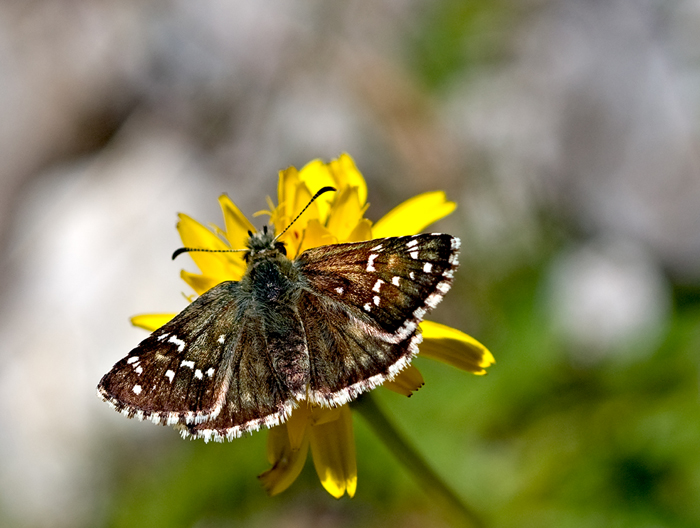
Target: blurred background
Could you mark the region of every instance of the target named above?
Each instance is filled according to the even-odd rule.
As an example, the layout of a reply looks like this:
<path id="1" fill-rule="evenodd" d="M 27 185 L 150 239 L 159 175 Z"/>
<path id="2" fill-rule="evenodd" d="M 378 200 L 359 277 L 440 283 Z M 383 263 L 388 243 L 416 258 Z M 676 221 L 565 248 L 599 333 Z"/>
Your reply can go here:
<path id="1" fill-rule="evenodd" d="M 698 385 L 700 334 L 700 2 L 696 0 L 371 0 L 157 1 L 38 0 L 0 4 L 0 454 L 0 525 L 24 527 L 154 526 L 259 527 L 449 526 L 450 522 L 358 416 L 355 421 L 359 474 L 357 497 L 336 501 L 322 490 L 310 461 L 298 481 L 284 494 L 268 499 L 255 477 L 267 468 L 264 432 L 222 446 L 182 441 L 173 430 L 124 419 L 94 396 L 98 379 L 146 335 L 127 321 L 136 313 L 180 311 L 190 290 L 178 279 L 181 267 L 195 268 L 187 258 L 172 263 L 169 255 L 180 244 L 174 226 L 180 210 L 206 223 L 222 224 L 216 197 L 226 191 L 249 217 L 276 198 L 277 170 L 348 151 L 368 181 L 373 221 L 416 193 L 442 188 L 460 207 L 432 229 L 462 237 L 462 264 L 452 292 L 431 318 L 462 329 L 488 345 L 498 362 L 481 378 L 418 357 L 427 385 L 409 400 L 380 388 L 379 403 L 443 478 L 494 527 L 700 526 L 700 415 Z"/>

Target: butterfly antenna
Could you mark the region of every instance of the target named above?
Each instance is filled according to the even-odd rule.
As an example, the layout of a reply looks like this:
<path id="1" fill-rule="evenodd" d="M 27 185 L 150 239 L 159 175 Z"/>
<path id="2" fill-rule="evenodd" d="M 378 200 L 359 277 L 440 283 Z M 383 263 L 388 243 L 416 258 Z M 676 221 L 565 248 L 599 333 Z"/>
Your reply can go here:
<path id="1" fill-rule="evenodd" d="M 212 253 L 235 252 L 244 252 L 248 249 L 213 249 L 193 248 L 181 247 L 174 251 L 172 256 L 172 260 L 174 260 L 181 254 L 191 252 L 208 252 Z"/>
<path id="2" fill-rule="evenodd" d="M 274 239 L 275 241 L 279 239 L 303 214 L 311 205 L 312 203 L 324 193 L 337 190 L 335 187 L 327 186 L 322 188 L 317 192 L 314 195 L 309 202 L 287 227 L 278 235 Z"/>
<path id="3" fill-rule="evenodd" d="M 172 258 L 174 261 L 180 254 L 191 252 L 207 252 L 212 253 L 235 252 L 244 252 L 249 250 L 247 249 L 211 249 L 195 248 L 181 247 L 174 251 Z M 311 205 L 315 200 L 323 194 L 330 191 L 336 191 L 335 187 L 327 186 L 321 189 L 311 198 L 309 202 L 287 227 L 274 240 L 278 240 L 302 215 Z M 264 233 L 267 234 L 267 226 L 263 226 Z M 253 235 L 249 230 L 248 232 L 249 236 Z"/>

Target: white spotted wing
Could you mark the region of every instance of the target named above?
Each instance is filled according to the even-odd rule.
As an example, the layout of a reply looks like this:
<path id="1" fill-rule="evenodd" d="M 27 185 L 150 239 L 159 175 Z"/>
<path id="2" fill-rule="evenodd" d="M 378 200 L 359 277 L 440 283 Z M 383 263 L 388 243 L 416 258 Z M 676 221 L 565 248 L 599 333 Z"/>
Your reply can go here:
<path id="1" fill-rule="evenodd" d="M 224 282 L 207 291 L 172 320 L 143 341 L 105 375 L 97 388 L 101 397 L 124 415 L 179 427 L 183 435 L 218 440 L 235 438 L 246 432 L 285 421 L 293 408 L 305 399 L 322 406 L 339 406 L 393 377 L 411 362 L 421 338 L 417 325 L 450 289 L 457 264 L 459 239 L 443 234 L 390 238 L 312 248 L 289 262 L 270 233 L 254 234 L 249 242 L 248 269 L 240 282 Z"/>
<path id="2" fill-rule="evenodd" d="M 392 378 L 407 365 L 417 352 L 421 339 L 417 326 L 427 312 L 437 305 L 451 286 L 458 261 L 459 239 L 443 233 L 371 240 L 364 242 L 312 248 L 303 253 L 295 263 L 304 276 L 306 287 L 300 297 L 299 312 L 309 345 L 311 374 L 309 397 L 315 403 L 323 405 L 338 405 L 353 400 L 360 394 Z"/>
<path id="3" fill-rule="evenodd" d="M 235 346 L 241 324 L 235 292 L 238 283 L 224 282 L 211 289 L 197 299 L 171 321 L 153 333 L 113 367 L 101 380 L 98 390 L 103 399 L 127 416 L 150 420 L 168 425 L 200 423 L 217 415 L 225 400 L 230 379 L 231 357 L 224 351 Z"/>

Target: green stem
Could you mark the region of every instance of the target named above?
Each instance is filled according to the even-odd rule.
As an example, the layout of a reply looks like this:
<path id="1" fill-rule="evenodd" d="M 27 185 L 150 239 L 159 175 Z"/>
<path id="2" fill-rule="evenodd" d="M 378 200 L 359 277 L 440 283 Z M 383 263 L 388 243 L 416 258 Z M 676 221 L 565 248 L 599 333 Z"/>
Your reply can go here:
<path id="1" fill-rule="evenodd" d="M 473 509 L 457 496 L 454 492 L 426 462 L 414 447 L 410 445 L 389 420 L 387 416 L 380 408 L 371 394 L 365 394 L 352 403 L 352 408 L 360 413 L 380 439 L 384 442 L 387 447 L 408 470 L 425 490 L 439 500 L 453 512 L 461 517 L 464 525 L 476 528 L 481 528 L 485 526 L 483 522 Z"/>

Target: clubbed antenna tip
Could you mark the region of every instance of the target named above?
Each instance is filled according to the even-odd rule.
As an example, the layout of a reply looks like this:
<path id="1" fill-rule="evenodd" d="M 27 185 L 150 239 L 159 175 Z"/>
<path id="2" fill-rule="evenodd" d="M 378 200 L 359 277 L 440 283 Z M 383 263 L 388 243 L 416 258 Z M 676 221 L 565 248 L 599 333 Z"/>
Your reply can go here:
<path id="1" fill-rule="evenodd" d="M 183 253 L 189 252 L 190 250 L 190 248 L 182 247 L 175 250 L 172 255 L 172 260 L 174 260 L 180 255 Z"/>

